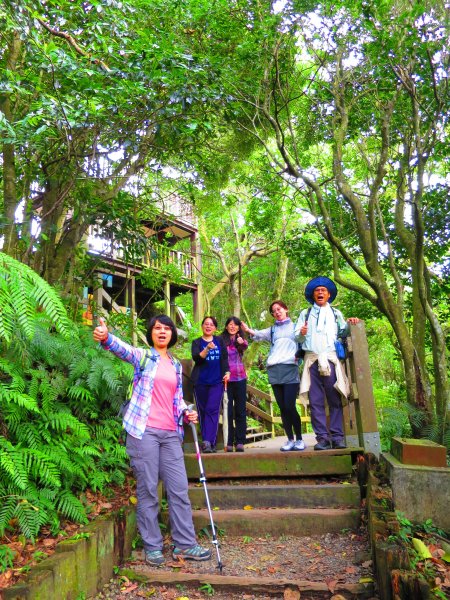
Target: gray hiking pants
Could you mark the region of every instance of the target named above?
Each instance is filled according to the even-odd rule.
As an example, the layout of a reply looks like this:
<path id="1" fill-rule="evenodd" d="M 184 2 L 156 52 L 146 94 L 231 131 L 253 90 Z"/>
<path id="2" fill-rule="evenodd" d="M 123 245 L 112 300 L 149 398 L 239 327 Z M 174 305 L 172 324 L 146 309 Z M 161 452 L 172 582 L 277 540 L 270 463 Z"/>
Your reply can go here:
<path id="1" fill-rule="evenodd" d="M 163 482 L 167 495 L 172 538 L 177 548 L 184 549 L 190 548 L 196 544 L 196 540 L 192 517 L 192 512 L 188 494 L 188 483 L 180 437 L 176 431 L 170 431 L 153 428 L 147 428 L 141 441 L 127 434 L 126 448 L 136 478 L 137 496 L 137 525 L 146 551 L 163 550 L 163 539 L 158 521 L 159 506 L 158 495 L 158 483 L 160 478 Z"/>

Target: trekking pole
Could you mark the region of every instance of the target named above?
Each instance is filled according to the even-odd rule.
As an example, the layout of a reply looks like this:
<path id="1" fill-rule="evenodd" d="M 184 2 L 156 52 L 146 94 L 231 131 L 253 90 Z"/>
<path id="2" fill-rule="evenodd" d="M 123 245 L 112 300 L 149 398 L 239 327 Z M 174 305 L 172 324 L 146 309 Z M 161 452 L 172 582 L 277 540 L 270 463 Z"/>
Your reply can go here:
<path id="1" fill-rule="evenodd" d="M 208 493 L 206 483 L 206 478 L 203 467 L 199 445 L 196 427 L 194 423 L 190 422 L 192 430 L 196 454 L 199 466 L 200 476 L 199 480 L 203 485 L 207 507 L 211 524 L 212 538 L 212 542 L 216 550 L 217 559 L 219 572 L 222 573 L 223 567 L 219 551 L 219 545 L 217 537 Z M 193 403 L 187 407 L 186 412 L 191 412 L 194 406 Z"/>
<path id="2" fill-rule="evenodd" d="M 228 402 L 229 402 L 227 386 L 227 382 L 225 382 L 224 387 L 224 391 L 222 405 L 223 409 L 222 422 L 223 436 L 224 448 L 226 449 L 228 442 Z"/>

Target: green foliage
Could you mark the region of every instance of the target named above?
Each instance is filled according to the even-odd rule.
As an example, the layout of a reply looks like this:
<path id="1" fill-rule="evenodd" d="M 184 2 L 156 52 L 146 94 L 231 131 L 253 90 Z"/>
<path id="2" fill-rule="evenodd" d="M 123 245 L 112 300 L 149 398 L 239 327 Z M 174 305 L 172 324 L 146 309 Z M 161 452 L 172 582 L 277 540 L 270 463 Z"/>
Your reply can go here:
<path id="1" fill-rule="evenodd" d="M 0 313 L 0 340 L 10 343 L 18 332 L 28 339 L 32 338 L 36 329 L 37 317 L 36 308 L 40 309 L 48 316 L 56 330 L 68 338 L 71 332 L 71 325 L 62 302 L 54 289 L 49 285 L 30 268 L 0 251 L 0 305 L 2 309 Z"/>
<path id="2" fill-rule="evenodd" d="M 5 545 L 0 545 L 0 573 L 4 572 L 9 568 L 13 568 L 14 553 L 9 546 Z"/>
<path id="3" fill-rule="evenodd" d="M 0 494 L 2 500 L 0 510 L 0 536 L 11 528 L 20 530 L 26 538 L 33 540 L 44 524 L 57 533 L 62 518 L 86 524 L 87 507 L 77 498 L 83 489 L 104 490 L 110 484 L 123 484 L 127 468 L 126 450 L 120 442 L 122 425 L 116 417 L 130 373 L 128 366 L 98 348 L 92 339 L 91 330 L 70 322 L 62 310 L 62 304 L 54 290 L 34 274 L 30 279 L 41 291 L 42 306 L 16 304 L 14 310 L 24 312 L 31 327 L 16 325 L 16 336 L 12 339 L 7 334 L 0 338 Z M 5 292 L 4 304 L 8 305 L 8 297 L 19 292 L 12 284 Z M 9 282 L 10 261 L 0 262 L 7 274 L 0 281 Z M 18 313 L 14 318 L 18 324 L 26 322 Z M 19 268 L 20 273 L 28 275 L 28 269 Z M 50 317 L 60 320 L 56 327 Z M 47 314 L 41 312 L 43 306 Z"/>
<path id="4" fill-rule="evenodd" d="M 211 596 L 215 594 L 215 591 L 212 585 L 208 583 L 204 583 L 206 584 L 202 584 L 199 588 L 199 590 L 205 593 L 209 596 Z"/>

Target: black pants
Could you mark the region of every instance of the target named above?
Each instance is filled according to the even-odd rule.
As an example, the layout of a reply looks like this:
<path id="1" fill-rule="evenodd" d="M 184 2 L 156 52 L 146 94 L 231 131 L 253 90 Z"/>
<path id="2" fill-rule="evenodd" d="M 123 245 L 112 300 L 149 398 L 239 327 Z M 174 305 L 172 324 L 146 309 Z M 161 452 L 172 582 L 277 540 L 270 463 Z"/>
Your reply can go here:
<path id="1" fill-rule="evenodd" d="M 227 445 L 240 444 L 245 444 L 246 438 L 246 431 L 247 427 L 246 420 L 246 393 L 247 379 L 236 381 L 228 382 L 227 390 L 228 396 L 228 438 Z"/>
<path id="2" fill-rule="evenodd" d="M 299 391 L 300 383 L 293 383 L 291 384 L 272 384 L 272 387 L 275 398 L 279 407 L 283 426 L 289 440 L 294 440 L 294 433 L 297 440 L 302 439 L 301 426 L 301 421 L 296 406 L 296 401 Z"/>

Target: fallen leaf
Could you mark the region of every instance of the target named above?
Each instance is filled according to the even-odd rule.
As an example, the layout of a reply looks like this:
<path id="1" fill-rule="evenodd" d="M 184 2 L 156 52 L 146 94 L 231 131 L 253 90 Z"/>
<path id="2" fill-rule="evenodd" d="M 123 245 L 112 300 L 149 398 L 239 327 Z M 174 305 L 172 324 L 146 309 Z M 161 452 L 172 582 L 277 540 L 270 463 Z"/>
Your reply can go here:
<path id="1" fill-rule="evenodd" d="M 284 591 L 284 595 L 283 596 L 284 600 L 300 600 L 300 592 L 298 589 L 294 589 L 289 587 L 286 587 Z"/>
<path id="2" fill-rule="evenodd" d="M 129 500 L 130 504 L 135 505 L 137 504 L 137 498 L 134 496 L 130 496 Z"/>
<path id="3" fill-rule="evenodd" d="M 269 560 L 273 560 L 276 558 L 272 555 L 262 555 L 260 558 L 261 561 L 266 562 Z"/>
<path id="4" fill-rule="evenodd" d="M 350 574 L 355 574 L 357 571 L 358 570 L 354 567 L 350 566 L 345 568 L 345 573 Z"/>
<path id="5" fill-rule="evenodd" d="M 121 588 L 121 592 L 125 594 L 126 594 L 130 593 L 138 588 L 138 584 L 137 583 L 126 586 L 122 587 Z"/>
<path id="6" fill-rule="evenodd" d="M 373 583 L 373 578 L 371 577 L 362 577 L 359 579 L 359 583 Z"/>
<path id="7" fill-rule="evenodd" d="M 245 510 L 253 510 L 253 506 L 250 505 L 246 505 L 242 508 Z"/>
<path id="8" fill-rule="evenodd" d="M 413 546 L 419 556 L 419 558 L 424 559 L 426 559 L 433 558 L 429 549 L 423 541 L 417 538 L 412 538 L 412 540 Z"/>
<path id="9" fill-rule="evenodd" d="M 336 586 L 338 582 L 338 580 L 331 580 L 325 579 L 325 583 L 326 583 L 329 590 L 333 595 Z"/>
<path id="10" fill-rule="evenodd" d="M 48 538 L 43 540 L 43 545 L 46 547 L 52 546 L 56 544 L 57 542 L 57 540 L 56 539 Z"/>
<path id="11" fill-rule="evenodd" d="M 257 572 L 258 570 L 258 568 L 253 566 L 247 566 L 246 569 L 252 571 Z"/>
<path id="12" fill-rule="evenodd" d="M 267 570 L 269 573 L 273 574 L 277 572 L 278 570 L 278 568 L 276 567 L 268 567 Z"/>
<path id="13" fill-rule="evenodd" d="M 367 568 L 372 566 L 372 560 L 367 560 L 369 561 L 365 561 L 360 565 L 364 568 Z"/>

